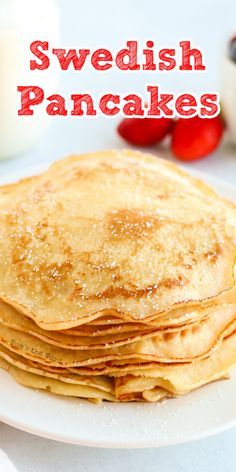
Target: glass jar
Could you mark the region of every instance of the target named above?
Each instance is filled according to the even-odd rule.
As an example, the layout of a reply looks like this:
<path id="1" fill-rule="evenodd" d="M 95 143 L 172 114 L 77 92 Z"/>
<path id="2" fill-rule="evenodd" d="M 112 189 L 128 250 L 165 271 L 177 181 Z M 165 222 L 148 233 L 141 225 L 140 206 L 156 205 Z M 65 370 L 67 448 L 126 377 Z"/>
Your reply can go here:
<path id="1" fill-rule="evenodd" d="M 42 88 L 46 94 L 54 94 L 57 83 L 58 72 L 52 68 L 44 71 L 36 70 L 30 71 L 30 59 L 35 59 L 30 50 L 31 42 L 37 40 L 48 41 L 51 47 L 57 47 L 58 40 L 59 20 L 58 8 L 55 0 L 17 0 L 0 0 L 0 119 L 0 158 L 7 158 L 22 153 L 35 145 L 50 122 L 50 118 L 38 105 L 37 112 L 32 116 L 17 116 L 20 105 L 21 94 L 17 90 L 17 85 L 36 85 Z"/>

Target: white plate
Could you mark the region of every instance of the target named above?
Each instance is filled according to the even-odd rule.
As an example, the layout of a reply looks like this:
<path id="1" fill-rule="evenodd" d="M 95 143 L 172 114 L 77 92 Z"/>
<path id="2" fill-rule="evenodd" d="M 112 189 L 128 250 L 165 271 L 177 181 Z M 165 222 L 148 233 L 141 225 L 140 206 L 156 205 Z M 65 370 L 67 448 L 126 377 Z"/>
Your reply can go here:
<path id="1" fill-rule="evenodd" d="M 48 438 L 75 444 L 100 447 L 129 448 L 157 447 L 187 442 L 214 434 L 236 425 L 236 403 L 235 399 L 236 385 L 236 371 L 233 372 L 231 379 L 211 384 L 182 397 L 157 404 L 115 404 L 105 403 L 101 406 L 96 406 L 85 401 L 61 397 L 33 390 L 19 386 L 6 372 L 0 370 L 0 420 L 18 428 Z M 236 202 L 236 188 L 206 175 L 193 171 L 198 176 L 215 187 L 219 193 Z M 13 181 L 23 176 L 34 174 L 43 169 L 34 167 L 10 176 L 1 177 L 1 182 Z"/>

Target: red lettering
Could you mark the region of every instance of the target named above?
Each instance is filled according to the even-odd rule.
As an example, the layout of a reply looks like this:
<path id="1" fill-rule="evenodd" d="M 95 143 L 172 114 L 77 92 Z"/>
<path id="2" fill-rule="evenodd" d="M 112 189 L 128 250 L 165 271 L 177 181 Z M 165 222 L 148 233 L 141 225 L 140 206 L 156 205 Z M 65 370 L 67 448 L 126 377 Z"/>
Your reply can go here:
<path id="1" fill-rule="evenodd" d="M 144 49 L 143 52 L 143 53 L 146 57 L 146 62 L 143 66 L 143 70 L 156 70 L 156 65 L 154 61 L 154 54 L 152 50 L 148 49 Z M 154 46 L 154 42 L 152 41 L 147 41 L 146 45 L 147 45 L 148 48 L 153 48 Z"/>
<path id="2" fill-rule="evenodd" d="M 175 68 L 176 64 L 176 60 L 172 58 L 175 56 L 175 49 L 161 49 L 159 53 L 159 58 L 161 62 L 159 64 L 159 70 L 171 70 Z"/>
<path id="3" fill-rule="evenodd" d="M 84 111 L 82 108 L 82 104 L 85 103 L 87 108 L 86 115 L 89 116 L 95 116 L 97 113 L 93 106 L 93 100 L 90 94 L 76 94 L 75 95 L 71 95 L 71 98 L 74 102 L 74 107 L 72 111 L 71 110 L 71 115 L 81 116 L 84 115 Z"/>
<path id="4" fill-rule="evenodd" d="M 123 113 L 127 116 L 131 116 L 133 115 L 138 116 L 142 116 L 144 115 L 144 111 L 142 107 L 142 98 L 135 94 L 131 94 L 124 97 L 124 101 L 127 101 L 128 103 L 124 105 L 123 109 Z"/>
<path id="5" fill-rule="evenodd" d="M 87 57 L 90 53 L 90 49 L 82 49 L 78 51 L 79 53 L 79 57 L 75 49 L 70 49 L 66 55 L 66 49 L 52 49 L 52 53 L 57 56 L 58 59 L 62 70 L 68 70 L 68 68 L 71 62 L 73 63 L 73 66 L 75 70 L 81 70 L 85 63 Z"/>
<path id="6" fill-rule="evenodd" d="M 67 111 L 65 108 L 65 100 L 62 96 L 57 94 L 53 94 L 46 99 L 49 101 L 51 101 L 51 103 L 47 106 L 46 111 L 48 114 L 53 116 L 57 115 L 61 116 L 65 116 L 67 115 Z"/>
<path id="7" fill-rule="evenodd" d="M 168 116 L 173 117 L 173 110 L 169 108 L 168 108 L 167 104 L 172 100 L 173 100 L 173 94 L 160 94 L 160 100 L 159 97 L 159 90 L 158 86 L 147 86 L 147 92 L 150 92 L 150 104 L 149 109 L 147 115 L 152 116 Z"/>
<path id="8" fill-rule="evenodd" d="M 202 117 L 211 117 L 215 116 L 219 113 L 220 109 L 219 111 L 218 95 L 216 94 L 203 94 L 200 98 L 200 103 L 201 101 L 202 108 L 200 108 L 200 113 Z"/>
<path id="9" fill-rule="evenodd" d="M 40 59 L 41 63 L 38 63 L 34 60 L 30 60 L 30 69 L 33 70 L 37 69 L 40 70 L 44 70 L 48 68 L 50 64 L 50 62 L 48 56 L 41 51 L 39 49 L 40 46 L 43 50 L 48 50 L 49 44 L 48 42 L 44 41 L 45 42 L 39 41 L 35 41 L 31 43 L 30 48 L 31 52 L 39 59 Z"/>
<path id="10" fill-rule="evenodd" d="M 111 54 L 108 50 L 104 49 L 98 49 L 92 54 L 91 61 L 92 66 L 97 70 L 107 70 L 111 68 L 112 66 L 113 65 L 107 62 L 113 60 L 113 58 Z M 105 62 L 105 64 L 100 64 L 101 62 Z"/>
<path id="11" fill-rule="evenodd" d="M 111 102 L 113 102 L 113 104 L 120 104 L 120 97 L 117 95 L 109 94 L 105 94 L 100 100 L 99 106 L 102 112 L 103 113 L 109 116 L 113 116 L 119 113 L 120 109 L 119 107 L 115 106 L 111 108 L 108 107 L 108 103 Z"/>
<path id="12" fill-rule="evenodd" d="M 30 109 L 31 106 L 35 106 L 36 105 L 41 104 L 44 98 L 44 94 L 43 89 L 37 86 L 17 86 L 17 91 L 21 92 L 21 108 L 22 109 L 18 110 L 18 115 L 33 115 L 34 111 Z M 35 96 L 31 97 L 33 93 L 34 95 Z"/>
<path id="13" fill-rule="evenodd" d="M 193 95 L 189 94 L 181 94 L 177 99 L 175 104 L 176 110 L 178 114 L 184 117 L 196 115 L 197 106 L 197 102 Z"/>
<path id="14" fill-rule="evenodd" d="M 124 70 L 140 70 L 140 66 L 137 62 L 137 41 L 127 41 L 127 49 L 123 49 L 119 51 L 116 57 L 116 64 L 119 69 Z M 125 57 L 129 58 L 127 62 L 125 62 Z"/>
<path id="15" fill-rule="evenodd" d="M 190 41 L 181 41 L 179 44 L 182 49 L 182 65 L 178 68 L 181 70 L 193 70 L 193 68 L 190 62 L 191 55 L 194 59 L 194 70 L 205 70 L 207 66 L 203 65 L 203 61 L 202 54 L 199 49 L 190 49 Z"/>

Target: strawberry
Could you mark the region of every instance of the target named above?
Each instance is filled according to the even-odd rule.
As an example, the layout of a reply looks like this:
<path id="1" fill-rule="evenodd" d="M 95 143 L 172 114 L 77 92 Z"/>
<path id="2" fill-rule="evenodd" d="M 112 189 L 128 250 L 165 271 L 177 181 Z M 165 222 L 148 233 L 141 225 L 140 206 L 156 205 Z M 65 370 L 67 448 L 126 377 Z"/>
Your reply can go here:
<path id="1" fill-rule="evenodd" d="M 170 118 L 166 118 L 124 118 L 119 124 L 117 129 L 118 133 L 124 140 L 133 145 L 138 146 L 150 146 L 161 141 L 169 132 L 172 126 L 172 121 Z"/>
<path id="2" fill-rule="evenodd" d="M 186 119 L 181 118 L 177 120 L 173 128 L 171 144 L 171 148 L 174 155 L 181 160 L 186 161 L 193 161 L 205 157 L 216 149 L 219 145 L 223 134 L 224 126 L 222 118 L 218 116 L 208 119 L 204 119 L 198 116 Z"/>

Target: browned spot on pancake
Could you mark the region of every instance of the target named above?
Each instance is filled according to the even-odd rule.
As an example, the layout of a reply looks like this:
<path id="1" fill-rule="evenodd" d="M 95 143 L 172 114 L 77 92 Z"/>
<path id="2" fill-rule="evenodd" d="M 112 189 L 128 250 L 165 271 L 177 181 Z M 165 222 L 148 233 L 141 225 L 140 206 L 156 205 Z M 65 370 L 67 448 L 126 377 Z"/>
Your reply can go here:
<path id="1" fill-rule="evenodd" d="M 96 174 L 96 169 L 92 169 L 87 167 L 81 167 L 74 170 L 73 175 L 74 178 L 80 180 L 78 179 L 90 178 L 94 175 Z"/>
<path id="2" fill-rule="evenodd" d="M 188 282 L 188 280 L 182 276 L 180 275 L 176 278 L 168 278 L 164 279 L 158 284 L 157 289 L 160 288 L 166 288 L 171 289 L 177 287 L 181 287 L 187 284 Z"/>
<path id="3" fill-rule="evenodd" d="M 36 291 L 42 290 L 47 296 L 51 296 L 53 294 L 56 284 L 58 285 L 65 282 L 68 278 L 71 272 L 73 266 L 70 261 L 65 261 L 61 263 L 54 263 L 50 264 L 42 263 L 36 267 L 32 269 L 28 263 L 26 258 L 26 260 L 18 264 L 17 269 L 17 280 L 22 283 L 26 284 L 30 283 L 33 278 L 34 280 L 34 286 Z"/>
<path id="4" fill-rule="evenodd" d="M 134 379 L 135 378 L 131 375 L 129 374 L 124 376 L 118 377 L 115 379 L 115 383 L 116 387 L 121 387 L 125 385 L 127 381 Z"/>
<path id="5" fill-rule="evenodd" d="M 202 321 L 201 322 L 200 324 L 193 324 L 189 326 L 188 326 L 184 329 L 180 330 L 180 335 L 183 339 L 185 337 L 190 333 L 194 334 L 196 333 L 200 330 Z"/>
<path id="6" fill-rule="evenodd" d="M 98 166 L 94 167 L 86 166 L 81 165 L 80 167 L 76 167 L 72 170 L 74 175 L 70 176 L 75 179 L 90 179 L 98 175 L 99 173 L 105 175 L 109 175 L 115 174 L 118 172 L 120 172 L 120 168 L 117 168 L 111 164 L 109 164 L 105 162 L 101 162 Z"/>
<path id="7" fill-rule="evenodd" d="M 58 280 L 62 281 L 66 279 L 69 273 L 70 273 L 73 266 L 71 262 L 69 261 L 65 261 L 61 263 L 42 264 L 38 267 L 38 271 L 43 278 L 49 281 L 54 281 L 55 283 L 57 279 Z"/>
<path id="8" fill-rule="evenodd" d="M 46 220 L 43 220 L 36 225 L 34 233 L 37 239 L 41 240 L 39 241 L 44 241 L 46 240 L 48 235 L 47 234 L 46 230 L 48 229 L 48 224 Z"/>
<path id="9" fill-rule="evenodd" d="M 120 401 L 126 402 L 135 401 L 139 401 L 137 402 L 143 401 L 143 397 L 141 393 L 129 393 L 118 396 L 117 399 Z"/>
<path id="10" fill-rule="evenodd" d="M 157 199 L 164 200 L 166 200 L 172 197 L 172 193 L 167 192 L 165 193 L 160 193 L 156 195 Z"/>
<path id="11" fill-rule="evenodd" d="M 24 234 L 19 234 L 15 241 L 14 240 L 15 244 L 13 245 L 12 254 L 12 264 L 16 264 L 23 263 L 27 258 L 27 247 L 31 240 L 31 236 L 26 233 L 22 233 Z"/>
<path id="12" fill-rule="evenodd" d="M 215 263 L 220 255 L 223 253 L 223 249 L 221 245 L 218 243 L 216 243 L 213 249 L 204 254 L 205 257 L 209 259 L 210 262 Z"/>
<path id="13" fill-rule="evenodd" d="M 193 334 L 199 332 L 201 327 L 204 322 L 205 321 L 201 321 L 201 323 L 199 324 L 195 324 L 191 327 L 191 331 Z"/>
<path id="14" fill-rule="evenodd" d="M 69 295 L 68 300 L 73 300 L 81 298 L 85 300 L 107 299 L 108 300 L 116 298 L 118 296 L 125 298 L 141 298 L 155 293 L 163 288 L 168 289 L 172 289 L 186 285 L 189 280 L 180 275 L 176 278 L 167 278 L 162 280 L 156 284 L 148 286 L 142 289 L 140 288 L 134 287 L 131 289 L 127 289 L 124 287 L 119 287 L 111 286 L 102 292 L 94 294 L 88 295 L 83 295 L 82 292 L 83 288 L 81 287 L 75 286 L 73 292 Z"/>
<path id="15" fill-rule="evenodd" d="M 29 199 L 33 202 L 37 202 L 42 200 L 44 199 L 46 195 L 53 193 L 54 189 L 54 185 L 53 185 L 52 181 L 46 181 L 41 184 L 37 186 L 36 187 L 33 193 L 32 193 L 28 195 Z"/>
<path id="16" fill-rule="evenodd" d="M 160 243 L 154 243 L 153 245 L 153 249 L 157 252 L 164 252 L 164 246 Z"/>
<path id="17" fill-rule="evenodd" d="M 174 332 L 166 332 L 168 333 L 164 333 L 163 338 L 164 341 L 171 341 L 173 338 L 174 340 L 175 334 Z"/>
<path id="18" fill-rule="evenodd" d="M 119 239 L 136 239 L 147 236 L 151 233 L 155 231 L 163 224 L 163 220 L 159 217 L 155 215 L 149 215 L 138 209 L 119 209 L 121 210 L 114 211 L 108 215 L 108 230 L 112 238 Z"/>
<path id="19" fill-rule="evenodd" d="M 184 329 L 180 331 L 180 335 L 182 338 L 186 337 L 189 331 L 188 329 Z"/>
<path id="20" fill-rule="evenodd" d="M 190 263 L 186 263 L 188 264 L 183 264 L 183 268 L 184 267 L 187 269 L 192 269 L 194 266 L 194 264 Z"/>
<path id="21" fill-rule="evenodd" d="M 174 263 L 175 266 L 180 267 L 180 266 L 185 268 L 186 269 L 190 270 L 194 268 L 199 261 L 195 256 L 194 258 L 194 251 L 190 250 L 188 254 L 184 254 L 178 253 L 173 263 Z"/>
<path id="22" fill-rule="evenodd" d="M 52 295 L 52 291 L 49 287 L 49 285 L 48 281 L 47 281 L 42 278 L 41 277 L 40 284 L 40 288 L 47 296 L 51 296 Z"/>

